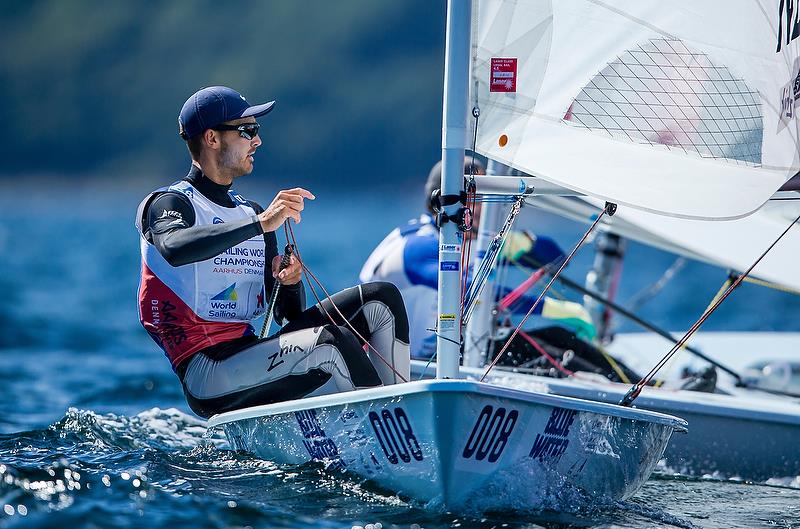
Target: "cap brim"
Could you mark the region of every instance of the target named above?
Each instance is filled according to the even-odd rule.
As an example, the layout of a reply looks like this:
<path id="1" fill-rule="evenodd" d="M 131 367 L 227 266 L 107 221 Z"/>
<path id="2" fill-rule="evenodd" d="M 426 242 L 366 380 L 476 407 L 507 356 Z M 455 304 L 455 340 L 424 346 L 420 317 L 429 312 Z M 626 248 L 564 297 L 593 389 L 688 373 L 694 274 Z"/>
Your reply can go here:
<path id="1" fill-rule="evenodd" d="M 271 111 L 275 105 L 275 101 L 271 101 L 266 103 L 249 107 L 242 113 L 241 117 L 259 117 L 265 115 Z"/>

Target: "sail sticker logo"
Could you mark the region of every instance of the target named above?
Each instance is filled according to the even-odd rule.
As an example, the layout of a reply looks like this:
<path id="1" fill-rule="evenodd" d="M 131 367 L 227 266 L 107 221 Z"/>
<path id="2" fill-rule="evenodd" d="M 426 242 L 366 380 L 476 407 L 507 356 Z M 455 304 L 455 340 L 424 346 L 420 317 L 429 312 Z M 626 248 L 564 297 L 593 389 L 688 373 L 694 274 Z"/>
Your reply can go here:
<path id="1" fill-rule="evenodd" d="M 387 460 L 394 465 L 400 462 L 409 463 L 412 458 L 417 461 L 423 461 L 423 456 L 420 445 L 414 433 L 407 415 L 403 408 L 395 407 L 393 413 L 387 409 L 383 409 L 380 414 L 374 411 L 369 411 L 369 420 L 378 441 Z"/>
<path id="2" fill-rule="evenodd" d="M 439 325 L 438 326 L 438 330 L 455 329 L 456 314 L 446 313 L 444 314 L 440 314 L 438 320 Z"/>
<path id="3" fill-rule="evenodd" d="M 457 261 L 442 261 L 440 264 L 440 270 L 443 271 L 458 271 L 459 269 L 459 262 Z"/>
<path id="4" fill-rule="evenodd" d="M 777 43 L 776 53 L 780 52 L 783 46 L 787 45 L 800 36 L 800 6 L 798 0 L 780 0 L 778 12 Z"/>
<path id="5" fill-rule="evenodd" d="M 215 224 L 221 224 L 225 222 L 220 218 L 215 216 L 212 220 L 212 223 Z"/>
<path id="6" fill-rule="evenodd" d="M 569 445 L 569 441 L 568 437 L 570 428 L 577 414 L 577 410 L 573 410 L 558 408 L 554 408 L 546 425 L 543 433 L 537 434 L 529 454 L 530 458 L 537 459 L 541 462 L 547 461 L 553 463 L 557 463 L 566 451 Z"/>
<path id="7" fill-rule="evenodd" d="M 461 245 L 457 244 L 442 244 L 440 247 L 440 251 L 444 252 L 461 253 L 462 249 Z"/>
<path id="8" fill-rule="evenodd" d="M 490 463 L 494 463 L 500 458 L 517 423 L 519 412 L 513 409 L 506 413 L 506 409 L 502 407 L 495 409 L 490 405 L 486 405 L 481 411 L 462 452 L 462 457 L 466 459 L 485 460 Z"/>
<path id="9" fill-rule="evenodd" d="M 315 409 L 300 411 L 294 413 L 302 434 L 304 438 L 303 443 L 308 453 L 312 460 L 325 462 L 328 468 L 341 469 L 345 467 L 337 447 L 333 441 L 327 437 L 319 422 Z"/>
<path id="10" fill-rule="evenodd" d="M 517 82 L 517 58 L 499 58 L 491 57 L 490 76 L 490 92 L 511 93 L 516 92 Z"/>
<path id="11" fill-rule="evenodd" d="M 800 99 L 800 58 L 796 58 L 792 71 L 792 76 L 788 83 L 782 88 L 780 98 L 780 118 L 784 125 L 795 117 L 797 104 Z"/>

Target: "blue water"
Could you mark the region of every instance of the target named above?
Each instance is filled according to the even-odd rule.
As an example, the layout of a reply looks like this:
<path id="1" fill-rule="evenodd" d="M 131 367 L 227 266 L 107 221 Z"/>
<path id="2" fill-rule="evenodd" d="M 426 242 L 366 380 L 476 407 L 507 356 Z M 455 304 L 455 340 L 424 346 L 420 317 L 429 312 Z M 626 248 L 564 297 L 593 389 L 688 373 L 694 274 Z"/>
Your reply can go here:
<path id="1" fill-rule="evenodd" d="M 537 512 L 460 515 L 431 511 L 334 471 L 314 465 L 279 465 L 230 451 L 219 432 L 205 438 L 205 427 L 186 407 L 179 384 L 163 356 L 138 325 L 136 313 L 138 242 L 131 221 L 142 188 L 130 183 L 124 190 L 114 189 L 110 182 L 67 186 L 54 182 L 42 189 L 2 189 L 0 201 L 0 382 L 0 527 L 199 527 L 230 528 L 249 527 L 412 528 L 477 527 L 481 528 L 800 527 L 800 478 L 776 479 L 770 485 L 656 474 L 637 495 L 627 502 L 591 506 L 572 513 Z M 352 192 L 314 189 L 319 199 L 309 207 L 296 233 L 305 261 L 331 292 L 352 284 L 365 257 L 384 234 L 418 210 L 416 189 Z M 709 320 L 706 329 L 800 330 L 800 302 L 786 295 L 746 286 Z M 667 328 L 680 329 L 691 324 L 723 281 L 725 272 L 690 262 L 659 297 L 643 307 L 642 313 Z M 670 255 L 631 244 L 619 299 L 623 301 L 656 280 L 675 258 Z M 526 215 L 522 223 L 552 234 L 566 247 L 579 238 L 578 227 L 540 214 Z M 254 181 L 242 189 L 264 204 L 270 200 L 269 189 Z M 581 279 L 592 256 L 585 250 L 569 270 L 570 277 Z"/>

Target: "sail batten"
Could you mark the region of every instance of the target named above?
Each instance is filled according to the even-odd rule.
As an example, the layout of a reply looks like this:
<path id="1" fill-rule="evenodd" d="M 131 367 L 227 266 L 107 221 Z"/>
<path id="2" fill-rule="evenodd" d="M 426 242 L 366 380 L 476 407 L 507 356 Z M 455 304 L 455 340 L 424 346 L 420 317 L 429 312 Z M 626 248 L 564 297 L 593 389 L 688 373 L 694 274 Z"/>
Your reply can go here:
<path id="1" fill-rule="evenodd" d="M 664 215 L 697 219 L 733 219 L 748 215 L 763 205 L 800 167 L 794 100 L 799 67 L 797 40 L 776 51 L 778 4 L 772 0 L 717 2 L 630 0 L 475 0 L 471 98 L 481 110 L 477 131 L 477 151 L 492 159 L 582 193 Z"/>

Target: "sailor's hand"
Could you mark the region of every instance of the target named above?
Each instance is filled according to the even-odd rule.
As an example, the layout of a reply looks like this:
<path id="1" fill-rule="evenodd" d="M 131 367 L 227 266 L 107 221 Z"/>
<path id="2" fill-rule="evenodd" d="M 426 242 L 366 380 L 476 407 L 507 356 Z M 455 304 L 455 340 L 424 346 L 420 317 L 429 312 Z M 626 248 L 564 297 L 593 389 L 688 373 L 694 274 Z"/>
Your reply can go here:
<path id="1" fill-rule="evenodd" d="M 283 285 L 292 285 L 297 283 L 301 280 L 302 272 L 302 267 L 298 259 L 294 255 L 290 256 L 289 265 L 282 270 L 280 269 L 282 256 L 279 255 L 274 257 L 271 264 L 273 277 L 277 279 L 277 281 Z"/>
<path id="2" fill-rule="evenodd" d="M 304 208 L 304 199 L 314 200 L 315 196 L 309 191 L 302 188 L 294 188 L 289 190 L 283 190 L 279 192 L 267 208 L 258 217 L 264 232 L 272 232 L 278 229 L 286 219 L 291 218 L 298 224 L 301 219 L 301 212 Z"/>

